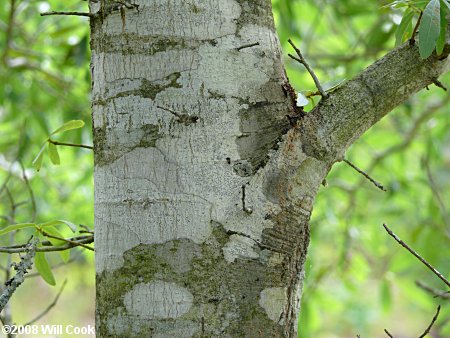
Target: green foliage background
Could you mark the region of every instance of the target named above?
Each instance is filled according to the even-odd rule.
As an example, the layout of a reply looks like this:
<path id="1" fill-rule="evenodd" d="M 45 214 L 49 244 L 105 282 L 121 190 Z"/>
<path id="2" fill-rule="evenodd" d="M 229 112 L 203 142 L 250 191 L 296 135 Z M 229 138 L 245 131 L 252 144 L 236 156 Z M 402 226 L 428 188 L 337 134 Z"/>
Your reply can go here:
<path id="1" fill-rule="evenodd" d="M 349 150 L 345 157 L 388 188 L 386 193 L 379 190 L 344 163 L 336 163 L 318 196 L 313 214 L 312 231 L 299 327 L 300 337 L 384 337 L 384 327 L 395 335 L 417 337 L 427 327 L 438 304 L 444 305 L 434 329 L 436 337 L 450 336 L 450 311 L 444 300 L 436 298 L 415 285 L 416 280 L 445 291 L 444 284 L 388 236 L 381 225 L 385 223 L 447 277 L 450 277 L 450 132 L 449 95 L 440 88 L 431 86 L 406 102 L 373 128 Z M 0 195 L 0 227 L 15 222 L 30 222 L 34 211 L 18 160 L 22 162 L 36 198 L 36 222 L 63 218 L 78 224 L 93 226 L 93 155 L 88 149 L 60 148 L 61 166 L 52 166 L 47 157 L 39 174 L 33 170 L 31 163 L 50 132 L 68 120 L 79 119 L 86 121 L 84 129 L 63 133 L 57 140 L 92 145 L 89 92 L 90 84 L 89 69 L 88 20 L 78 17 L 40 17 L 39 12 L 51 10 L 87 11 L 86 2 L 10 0 L 0 2 L 0 136 L 0 187 L 8 180 Z M 390 1 L 326 0 L 273 1 L 277 27 L 285 55 L 292 51 L 286 40 L 290 37 L 300 48 L 326 89 L 350 78 L 394 47 L 396 31 L 405 9 L 384 7 Z M 55 269 L 56 287 L 47 286 L 39 277 L 28 279 L 13 297 L 11 311 L 14 323 L 23 324 L 39 314 L 53 299 L 66 277 L 68 282 L 56 307 L 36 323 L 85 325 L 93 323 L 94 301 L 94 278 L 93 255 L 75 249 L 71 254 L 74 262 Z M 298 91 L 315 91 L 314 83 L 302 66 L 286 58 L 289 79 Z M 12 238 L 2 237 L 0 245 L 26 241 L 30 234 L 24 231 Z M 58 254 L 48 254 L 53 265 L 61 264 Z M 0 254 L 0 266 L 7 267 L 8 254 Z M 450 88 L 450 75 L 440 80 Z M 416 1 L 423 8 L 428 1 Z M 14 209 L 10 206 L 23 202 Z"/>
<path id="2" fill-rule="evenodd" d="M 0 1 L 0 190 L 0 227 L 12 223 L 31 222 L 34 214 L 29 192 L 22 176 L 22 172 L 18 160 L 22 163 L 35 196 L 37 223 L 57 219 L 66 219 L 78 224 L 93 227 L 93 157 L 91 151 L 78 148 L 60 147 L 61 166 L 53 166 L 46 154 L 42 169 L 37 173 L 32 166 L 32 161 L 50 133 L 65 122 L 74 119 L 84 120 L 87 125 L 81 130 L 69 131 L 60 135 L 55 135 L 55 139 L 66 142 L 92 144 L 90 103 L 89 96 L 90 85 L 88 36 L 89 24 L 85 18 L 61 16 L 40 17 L 39 13 L 50 10 L 87 11 L 86 2 L 75 2 L 20 0 Z M 13 322 L 19 325 L 25 324 L 37 316 L 51 304 L 66 279 L 67 283 L 57 304 L 50 312 L 34 324 L 62 324 L 79 326 L 94 325 L 95 279 L 93 255 L 77 248 L 71 252 L 71 264 L 62 264 L 60 256 L 55 252 L 46 255 L 52 265 L 57 284 L 52 288 L 33 272 L 12 297 L 10 311 Z M 33 231 L 20 231 L 14 236 L 0 236 L 0 246 L 26 242 Z M 5 268 L 8 264 L 8 254 L 0 253 L 0 265 Z M 5 272 L 0 271 L 0 279 L 3 283 L 7 277 Z M 61 231 L 68 237 L 72 234 L 61 226 Z M 14 262 L 18 259 L 18 255 L 13 255 Z M 12 204 L 19 204 L 16 208 L 12 209 Z"/>

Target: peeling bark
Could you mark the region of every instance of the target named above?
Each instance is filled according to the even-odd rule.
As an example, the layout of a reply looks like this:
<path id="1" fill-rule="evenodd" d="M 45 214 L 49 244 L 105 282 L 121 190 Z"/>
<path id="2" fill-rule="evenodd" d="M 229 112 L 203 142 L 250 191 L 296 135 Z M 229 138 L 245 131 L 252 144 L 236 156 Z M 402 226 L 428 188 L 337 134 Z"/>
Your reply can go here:
<path id="1" fill-rule="evenodd" d="M 341 159 L 350 144 L 391 109 L 449 69 L 449 58 L 420 60 L 416 47 L 404 46 L 393 51 L 354 79 L 342 85 L 292 128 L 287 117 L 294 113 L 292 98 L 284 89 L 287 83 L 274 27 L 270 0 L 137 1 L 122 10 L 116 1 L 90 2 L 91 13 L 92 86 L 95 156 L 95 206 L 97 293 L 96 325 L 98 337 L 201 337 L 295 337 L 306 254 L 310 236 L 309 221 L 317 190 L 333 164 Z"/>

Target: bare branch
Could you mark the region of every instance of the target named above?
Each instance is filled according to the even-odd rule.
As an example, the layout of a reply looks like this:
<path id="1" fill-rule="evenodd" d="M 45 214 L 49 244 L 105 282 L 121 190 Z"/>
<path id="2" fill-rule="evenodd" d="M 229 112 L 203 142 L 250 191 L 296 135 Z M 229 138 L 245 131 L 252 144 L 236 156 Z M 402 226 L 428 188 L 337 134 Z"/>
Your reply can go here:
<path id="1" fill-rule="evenodd" d="M 86 145 L 80 144 L 66 143 L 57 141 L 50 139 L 48 139 L 48 143 L 49 142 L 55 145 L 60 145 L 74 147 L 86 148 L 87 149 L 93 150 L 93 146 Z"/>
<path id="2" fill-rule="evenodd" d="M 94 251 L 94 249 L 93 248 L 89 246 L 84 244 L 77 241 L 73 241 L 69 239 L 66 239 L 62 237 L 56 236 L 54 236 L 44 231 L 42 231 L 42 234 L 47 237 L 55 239 L 66 242 L 69 244 L 73 244 L 75 246 L 80 246 L 89 250 Z"/>
<path id="3" fill-rule="evenodd" d="M 439 315 L 441 306 L 439 305 L 437 308 L 437 309 L 436 313 L 432 319 L 431 323 L 429 325 L 426 329 L 423 334 L 422 334 L 417 338 L 424 338 L 430 331 L 433 325 L 437 319 L 438 315 Z"/>
<path id="4" fill-rule="evenodd" d="M 390 228 L 388 228 L 386 224 L 383 224 L 383 226 L 390 236 L 394 238 L 399 244 L 405 248 L 418 259 L 426 266 L 437 276 L 448 286 L 450 287 L 450 283 L 442 274 L 423 258 L 411 248 L 404 242 L 395 234 L 394 234 Z"/>
<path id="5" fill-rule="evenodd" d="M 450 226 L 450 218 L 447 209 L 446 205 L 443 200 L 440 191 L 438 184 L 436 182 L 430 167 L 429 161 L 429 157 L 427 155 L 422 162 L 425 168 L 429 185 L 431 189 L 433 196 L 436 201 L 438 205 L 441 216 L 445 224 L 445 228 L 448 233 Z"/>
<path id="6" fill-rule="evenodd" d="M 391 338 L 393 338 L 392 334 L 386 329 L 384 329 L 384 332 Z"/>
<path id="7" fill-rule="evenodd" d="M 67 279 L 65 279 L 59 291 L 54 299 L 51 304 L 49 304 L 45 310 L 36 317 L 30 321 L 22 325 L 25 326 L 31 325 L 40 319 L 48 313 L 57 303 L 61 294 L 64 289 L 64 288 L 67 283 Z"/>
<path id="8" fill-rule="evenodd" d="M 244 45 L 240 46 L 235 49 L 239 51 L 243 49 L 252 47 L 260 45 L 259 41 L 254 43 Z"/>
<path id="9" fill-rule="evenodd" d="M 72 16 L 77 16 L 92 17 L 95 15 L 91 13 L 81 12 L 67 12 L 51 11 L 53 12 L 48 12 L 40 13 L 41 16 L 59 15 Z"/>
<path id="10" fill-rule="evenodd" d="M 303 119 L 299 129 L 302 135 L 302 146 L 306 147 L 307 140 L 318 140 L 322 141 L 313 145 L 313 149 L 319 156 L 339 161 L 349 146 L 367 130 L 393 109 L 415 93 L 431 83 L 450 69 L 450 57 L 441 60 L 434 54 L 427 59 L 421 59 L 416 46 L 411 47 L 406 43 L 390 52 L 352 79 L 347 81 L 334 90 L 327 100 L 323 100 Z M 443 57 L 447 56 L 450 52 L 450 45 L 445 45 Z"/>
<path id="11" fill-rule="evenodd" d="M 317 77 L 312 69 L 306 61 L 301 52 L 300 49 L 295 46 L 295 45 L 290 38 L 288 41 L 294 49 L 295 50 L 298 57 L 296 57 L 290 54 L 288 54 L 288 56 L 295 60 L 304 65 L 304 66 L 310 74 L 313 79 L 316 86 L 320 93 L 323 98 L 327 98 L 329 96 L 328 95 L 321 85 Z"/>
<path id="12" fill-rule="evenodd" d="M 439 79 L 434 79 L 433 82 L 436 86 L 444 90 L 445 91 L 447 91 L 447 87 L 446 89 L 445 85 L 441 84 L 443 83 L 438 80 Z"/>
<path id="13" fill-rule="evenodd" d="M 438 297 L 442 299 L 450 299 L 450 291 L 445 291 L 433 288 L 426 284 L 422 282 L 417 280 L 415 283 L 416 285 L 434 296 L 435 298 Z"/>
<path id="14" fill-rule="evenodd" d="M 52 246 L 51 243 L 47 241 L 40 243 L 45 246 L 48 245 L 48 247 L 40 247 L 35 249 L 36 252 L 47 252 L 62 251 L 67 250 L 73 248 L 77 246 L 82 246 L 82 244 L 89 244 L 94 242 L 94 236 L 90 235 L 91 236 L 80 236 L 73 238 L 69 239 L 65 245 L 59 246 Z M 12 246 L 4 247 L 0 247 L 0 252 L 10 253 L 21 253 L 26 252 L 26 245 L 14 245 Z"/>
<path id="15" fill-rule="evenodd" d="M 386 192 L 387 191 L 384 187 L 383 185 L 382 185 L 372 178 L 365 172 L 357 167 L 352 163 L 344 158 L 343 161 L 355 170 L 362 175 L 372 183 L 378 188 L 381 190 Z"/>
<path id="16" fill-rule="evenodd" d="M 29 182 L 28 178 L 27 178 L 25 169 L 22 162 L 20 161 L 19 161 L 22 171 L 22 177 L 24 181 L 30 196 L 31 203 L 32 207 L 32 213 L 31 222 L 34 223 L 35 221 L 37 212 L 36 203 L 33 191 Z"/>
<path id="17" fill-rule="evenodd" d="M 420 14 L 415 26 L 414 27 L 411 37 L 409 40 L 409 44 L 410 46 L 414 46 L 415 42 L 415 36 L 417 32 L 417 30 L 421 21 L 422 15 L 423 15 L 423 11 L 420 11 Z"/>

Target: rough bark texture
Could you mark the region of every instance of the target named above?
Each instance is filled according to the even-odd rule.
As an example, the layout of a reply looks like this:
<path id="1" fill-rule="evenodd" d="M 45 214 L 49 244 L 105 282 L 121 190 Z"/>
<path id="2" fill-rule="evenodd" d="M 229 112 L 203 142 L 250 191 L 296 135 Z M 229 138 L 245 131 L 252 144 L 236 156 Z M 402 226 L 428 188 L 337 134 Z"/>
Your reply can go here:
<path id="1" fill-rule="evenodd" d="M 449 67 L 447 59 L 439 61 L 434 57 L 421 62 L 415 47 L 404 46 L 369 68 L 355 79 L 344 84 L 292 128 L 286 115 L 293 115 L 292 97 L 285 93 L 286 82 L 269 0 L 153 1 L 138 0 L 128 9 L 113 1 L 91 2 L 92 58 L 92 90 L 95 154 L 95 210 L 97 289 L 97 336 L 102 337 L 295 337 L 305 259 L 309 238 L 309 218 L 318 188 L 334 162 L 340 160 L 347 146 L 397 104 L 432 81 Z"/>

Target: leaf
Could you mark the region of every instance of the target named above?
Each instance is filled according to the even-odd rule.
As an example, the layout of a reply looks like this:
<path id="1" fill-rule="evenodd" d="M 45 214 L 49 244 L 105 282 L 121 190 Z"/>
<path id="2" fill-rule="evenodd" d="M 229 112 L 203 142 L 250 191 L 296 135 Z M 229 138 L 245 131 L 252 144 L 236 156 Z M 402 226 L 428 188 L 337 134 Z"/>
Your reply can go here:
<path id="1" fill-rule="evenodd" d="M 58 220 L 59 222 L 64 224 L 68 226 L 74 234 L 76 231 L 77 226 L 73 223 L 65 220 Z"/>
<path id="2" fill-rule="evenodd" d="M 414 16 L 414 12 L 412 10 L 408 9 L 409 10 L 406 10 L 398 27 L 395 34 L 396 40 L 395 45 L 397 46 L 401 44 L 405 39 L 405 35 L 407 35 L 407 33 L 411 31 L 412 25 L 411 23 Z"/>
<path id="3" fill-rule="evenodd" d="M 45 233 L 49 234 L 49 235 L 61 238 L 65 238 L 64 237 L 55 227 L 51 226 L 45 228 Z M 51 242 L 53 246 L 61 246 L 67 243 L 65 241 L 50 237 L 47 237 L 47 239 Z"/>
<path id="4" fill-rule="evenodd" d="M 430 0 L 430 1 L 425 8 L 419 27 L 419 52 L 422 59 L 429 57 L 432 53 L 436 45 L 436 42 L 439 36 L 440 30 L 440 0 Z"/>
<path id="5" fill-rule="evenodd" d="M 63 132 L 69 130 L 81 128 L 84 126 L 84 122 L 81 120 L 72 120 L 65 123 L 50 134 L 52 135 Z"/>
<path id="6" fill-rule="evenodd" d="M 309 104 L 309 101 L 302 93 L 298 92 L 297 95 L 297 99 L 296 103 L 297 107 L 303 107 Z"/>
<path id="7" fill-rule="evenodd" d="M 51 162 L 55 165 L 59 165 L 60 163 L 60 159 L 56 145 L 50 142 L 48 142 L 48 147 L 49 155 Z"/>
<path id="8" fill-rule="evenodd" d="M 34 168 L 38 171 L 41 169 L 43 158 L 43 154 L 46 144 L 44 144 L 41 148 L 38 154 L 34 160 L 33 160 L 32 164 Z"/>
<path id="9" fill-rule="evenodd" d="M 76 232 L 76 225 L 68 221 L 64 220 L 54 220 L 50 221 L 38 224 L 38 226 L 42 228 L 56 225 L 63 224 L 67 225 L 71 230 L 72 232 Z"/>
<path id="10" fill-rule="evenodd" d="M 388 311 L 390 309 L 392 302 L 392 296 L 391 289 L 389 281 L 385 280 L 384 279 L 380 286 L 380 300 L 384 311 Z"/>
<path id="11" fill-rule="evenodd" d="M 69 249 L 65 250 L 59 251 L 59 254 L 61 258 L 64 263 L 68 263 L 68 262 L 70 258 L 70 252 L 72 252 Z"/>
<path id="12" fill-rule="evenodd" d="M 45 281 L 49 284 L 53 286 L 56 284 L 54 277 L 44 252 L 36 252 L 35 258 L 34 259 L 34 263 L 36 268 L 38 272 L 44 280 Z"/>
<path id="13" fill-rule="evenodd" d="M 10 225 L 0 230 L 0 236 L 10 232 L 13 231 L 30 227 L 36 227 L 36 224 L 34 223 L 22 223 L 18 224 Z"/>
<path id="14" fill-rule="evenodd" d="M 436 52 L 438 55 L 442 54 L 446 41 L 447 23 L 446 16 L 446 12 L 444 7 L 441 7 L 440 12 L 440 32 L 436 45 Z"/>
<path id="15" fill-rule="evenodd" d="M 64 238 L 64 237 L 55 227 L 51 226 L 47 227 L 46 227 L 44 231 L 48 234 L 55 237 Z M 68 242 L 61 240 L 55 238 L 47 237 L 48 240 L 55 246 L 61 246 L 66 244 Z M 68 262 L 70 255 L 70 250 L 62 250 L 64 251 L 59 251 L 59 253 L 63 261 L 66 263 Z"/>

